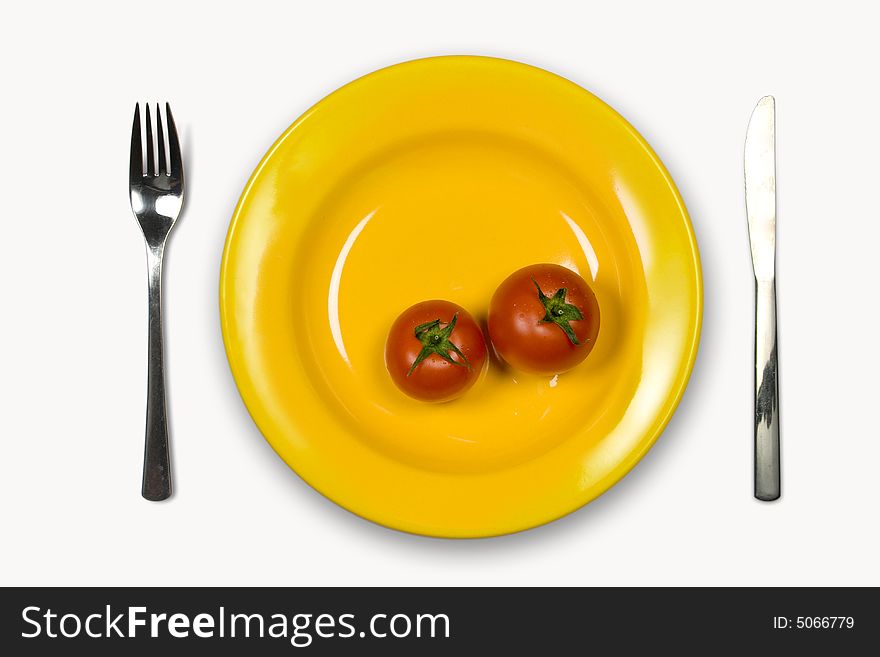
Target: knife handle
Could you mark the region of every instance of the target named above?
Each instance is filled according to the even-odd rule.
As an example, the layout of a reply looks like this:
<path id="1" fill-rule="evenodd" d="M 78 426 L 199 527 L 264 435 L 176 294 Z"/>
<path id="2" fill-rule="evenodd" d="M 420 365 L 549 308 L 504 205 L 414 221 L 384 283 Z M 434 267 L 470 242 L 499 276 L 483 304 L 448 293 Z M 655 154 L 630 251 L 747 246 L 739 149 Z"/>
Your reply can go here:
<path id="1" fill-rule="evenodd" d="M 758 500 L 771 501 L 778 499 L 781 493 L 780 477 L 779 417 L 775 279 L 756 281 L 755 402 L 755 458 L 754 495 Z"/>

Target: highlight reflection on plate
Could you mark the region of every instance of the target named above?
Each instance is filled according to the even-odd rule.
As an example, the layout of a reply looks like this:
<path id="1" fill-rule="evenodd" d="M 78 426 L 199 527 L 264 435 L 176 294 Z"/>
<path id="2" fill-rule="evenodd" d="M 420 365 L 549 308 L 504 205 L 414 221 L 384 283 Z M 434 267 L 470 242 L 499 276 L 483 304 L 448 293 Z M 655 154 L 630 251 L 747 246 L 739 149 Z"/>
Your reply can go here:
<path id="1" fill-rule="evenodd" d="M 588 502 L 622 477 L 652 444 L 679 401 L 695 358 L 701 312 L 701 285 L 697 251 L 686 211 L 667 173 L 649 147 L 622 118 L 588 92 L 545 71 L 507 61 L 473 57 L 448 57 L 416 61 L 381 70 L 338 90 L 309 111 L 282 136 L 257 169 L 238 206 L 228 236 L 221 277 L 221 316 L 230 364 L 245 403 L 267 439 L 291 467 L 318 490 L 357 514 L 401 530 L 443 536 L 485 536 L 524 529 L 553 519 Z M 556 262 L 577 271 L 593 285 L 602 311 L 602 327 L 594 349 L 584 364 L 556 378 L 523 375 L 494 360 L 485 378 L 461 399 L 440 406 L 417 403 L 396 390 L 383 366 L 383 342 L 391 322 L 405 308 L 423 299 L 442 298 L 461 304 L 482 322 L 494 288 L 512 271 L 536 262 Z"/>

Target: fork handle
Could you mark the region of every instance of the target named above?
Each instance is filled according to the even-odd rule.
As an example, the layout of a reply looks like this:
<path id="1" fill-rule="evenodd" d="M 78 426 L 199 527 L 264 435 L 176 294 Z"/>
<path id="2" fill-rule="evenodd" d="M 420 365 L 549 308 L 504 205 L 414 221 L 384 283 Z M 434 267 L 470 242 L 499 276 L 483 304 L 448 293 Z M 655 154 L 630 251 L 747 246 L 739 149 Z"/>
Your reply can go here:
<path id="1" fill-rule="evenodd" d="M 758 500 L 771 501 L 780 498 L 780 463 L 778 381 L 775 280 L 756 281 L 756 331 L 755 354 L 756 358 L 755 381 L 755 466 L 754 495 Z"/>
<path id="2" fill-rule="evenodd" d="M 164 243 L 157 246 L 147 245 L 147 256 L 149 272 L 148 290 L 148 373 L 146 427 L 142 490 L 142 495 L 146 500 L 159 501 L 169 498 L 172 491 L 166 406 L 161 292 Z"/>

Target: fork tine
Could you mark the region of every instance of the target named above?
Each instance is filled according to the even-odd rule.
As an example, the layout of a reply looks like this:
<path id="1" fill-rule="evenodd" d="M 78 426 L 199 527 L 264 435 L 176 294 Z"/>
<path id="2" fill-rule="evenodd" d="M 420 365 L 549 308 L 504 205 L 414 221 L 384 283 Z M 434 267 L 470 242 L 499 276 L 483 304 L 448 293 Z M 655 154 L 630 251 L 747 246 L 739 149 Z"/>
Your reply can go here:
<path id="1" fill-rule="evenodd" d="M 167 173 L 165 141 L 162 116 L 159 104 L 157 102 L 156 106 L 156 110 L 158 157 L 158 175 L 164 175 Z"/>
<path id="2" fill-rule="evenodd" d="M 181 152 L 177 131 L 169 103 L 166 103 L 166 110 L 167 126 L 169 146 L 169 154 L 170 164 L 169 173 L 179 179 L 183 180 L 183 170 Z"/>
<path id="3" fill-rule="evenodd" d="M 155 157 L 153 143 L 152 122 L 149 103 L 145 103 L 146 129 L 146 138 L 147 168 L 147 176 L 156 176 L 155 163 Z"/>
<path id="4" fill-rule="evenodd" d="M 132 131 L 130 155 L 130 180 L 143 177 L 143 157 L 141 137 L 141 124 L 140 119 L 139 104 L 136 103 Z"/>

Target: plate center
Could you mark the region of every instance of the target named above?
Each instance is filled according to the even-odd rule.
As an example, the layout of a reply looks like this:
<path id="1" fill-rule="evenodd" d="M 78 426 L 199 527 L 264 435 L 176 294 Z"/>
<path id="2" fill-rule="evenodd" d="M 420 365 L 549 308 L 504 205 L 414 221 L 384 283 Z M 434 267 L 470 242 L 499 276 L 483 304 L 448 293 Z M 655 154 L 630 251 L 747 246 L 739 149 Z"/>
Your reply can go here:
<path id="1" fill-rule="evenodd" d="M 357 425 L 352 433 L 388 457 L 427 470 L 468 473 L 492 471 L 538 457 L 583 428 L 595 427 L 594 436 L 608 435 L 627 409 L 606 401 L 631 394 L 639 380 L 645 289 L 642 267 L 629 256 L 635 249 L 632 229 L 620 210 L 601 206 L 586 183 L 531 143 L 499 134 L 462 132 L 434 134 L 400 143 L 351 168 L 314 215 L 292 271 L 297 308 L 310 308 L 295 329 L 299 351 L 339 422 Z M 439 298 L 459 303 L 484 324 L 491 293 L 506 276 L 522 266 L 540 262 L 558 263 L 579 272 L 595 289 L 601 310 L 601 330 L 593 352 L 581 367 L 557 377 L 537 377 L 516 372 L 494 359 L 485 378 L 461 399 L 440 406 L 412 401 L 394 387 L 384 367 L 384 343 L 388 328 L 400 311 L 421 300 Z"/>

